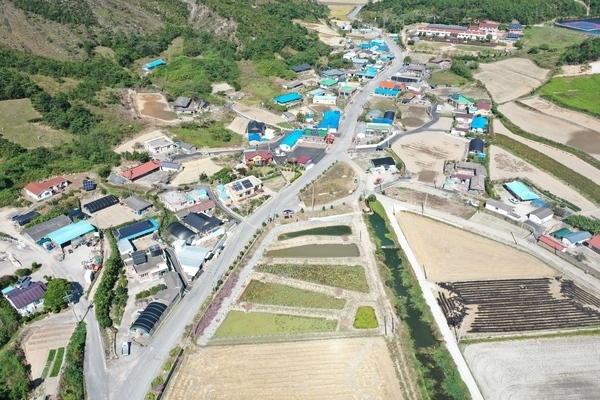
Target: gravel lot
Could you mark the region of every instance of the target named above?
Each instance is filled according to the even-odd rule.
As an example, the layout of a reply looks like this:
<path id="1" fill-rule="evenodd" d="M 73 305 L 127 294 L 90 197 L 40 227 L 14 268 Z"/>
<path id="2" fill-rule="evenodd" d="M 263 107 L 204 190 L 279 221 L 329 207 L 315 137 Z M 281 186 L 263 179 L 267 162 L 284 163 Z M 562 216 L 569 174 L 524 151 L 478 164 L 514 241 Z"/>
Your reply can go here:
<path id="1" fill-rule="evenodd" d="M 557 399 L 597 399 L 600 391 L 600 358 L 597 351 L 600 346 L 600 336 L 582 336 L 497 342 L 490 342 L 467 345 L 464 351 L 464 355 L 485 398 L 490 400 L 505 399 L 518 400 L 543 399 L 548 400 Z"/>

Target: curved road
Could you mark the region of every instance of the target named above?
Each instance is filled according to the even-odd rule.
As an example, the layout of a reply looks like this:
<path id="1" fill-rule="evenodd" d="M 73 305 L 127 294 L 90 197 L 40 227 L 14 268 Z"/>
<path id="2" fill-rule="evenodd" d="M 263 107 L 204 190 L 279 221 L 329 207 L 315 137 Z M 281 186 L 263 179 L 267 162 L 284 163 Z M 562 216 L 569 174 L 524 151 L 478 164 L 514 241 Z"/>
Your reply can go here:
<path id="1" fill-rule="evenodd" d="M 357 123 L 357 118 L 362 114 L 362 106 L 380 82 L 390 78 L 401 66 L 404 58 L 400 48 L 390 39 L 381 35 L 396 56 L 390 66 L 368 84 L 350 103 L 345 110 L 339 128 L 341 135 L 329 149 L 320 162 L 306 172 L 292 184 L 280 192 L 267 203 L 233 229 L 222 254 L 209 265 L 209 273 L 202 274 L 188 293 L 170 314 L 147 347 L 134 346 L 130 356 L 119 360 L 108 360 L 106 368 L 97 330 L 97 324 L 92 323 L 86 351 L 85 372 L 89 398 L 93 400 L 118 399 L 143 399 L 152 381 L 168 357 L 168 353 L 178 342 L 186 326 L 191 323 L 199 308 L 211 294 L 214 287 L 258 228 L 272 215 L 285 209 L 298 208 L 298 193 L 306 185 L 315 179 L 335 161 L 352 162 L 346 151 L 350 147 Z"/>

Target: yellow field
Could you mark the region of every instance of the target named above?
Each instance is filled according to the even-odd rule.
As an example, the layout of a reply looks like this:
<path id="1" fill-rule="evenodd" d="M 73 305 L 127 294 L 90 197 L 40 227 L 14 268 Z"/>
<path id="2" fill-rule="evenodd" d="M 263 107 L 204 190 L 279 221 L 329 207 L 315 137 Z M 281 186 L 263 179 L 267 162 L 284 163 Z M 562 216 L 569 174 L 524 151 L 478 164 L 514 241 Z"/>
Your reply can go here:
<path id="1" fill-rule="evenodd" d="M 344 21 L 348 21 L 347 14 L 348 14 L 353 10 L 354 6 L 346 5 L 331 5 L 329 6 L 330 10 L 330 15 L 331 19 L 335 19 Z"/>

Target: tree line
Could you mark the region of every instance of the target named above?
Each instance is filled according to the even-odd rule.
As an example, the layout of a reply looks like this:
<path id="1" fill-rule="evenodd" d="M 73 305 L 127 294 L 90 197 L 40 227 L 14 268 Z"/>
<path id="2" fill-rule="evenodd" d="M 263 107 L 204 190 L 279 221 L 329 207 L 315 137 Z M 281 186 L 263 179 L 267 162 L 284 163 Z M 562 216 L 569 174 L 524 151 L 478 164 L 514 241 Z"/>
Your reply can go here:
<path id="1" fill-rule="evenodd" d="M 599 37 L 585 39 L 582 43 L 565 48 L 559 60 L 559 64 L 581 64 L 592 61 L 597 61 L 600 57 L 600 39 Z"/>
<path id="2" fill-rule="evenodd" d="M 64 24 L 79 24 L 87 26 L 97 25 L 97 21 L 87 1 L 83 0 L 10 0 L 15 6 L 27 12 L 34 13 L 50 20 Z"/>
<path id="3" fill-rule="evenodd" d="M 448 24 L 471 24 L 475 22 L 488 20 L 509 23 L 516 19 L 526 25 L 538 23 L 560 17 L 580 17 L 585 16 L 585 8 L 580 4 L 571 0 L 490 0 L 486 1 L 466 0 L 383 0 L 375 2 L 371 1 L 363 9 L 368 12 L 373 12 L 379 16 L 376 21 L 371 17 L 379 26 L 385 22 L 384 12 L 393 20 L 401 19 L 405 25 L 422 22 Z M 592 13 L 600 12 L 600 3 L 592 2 Z"/>

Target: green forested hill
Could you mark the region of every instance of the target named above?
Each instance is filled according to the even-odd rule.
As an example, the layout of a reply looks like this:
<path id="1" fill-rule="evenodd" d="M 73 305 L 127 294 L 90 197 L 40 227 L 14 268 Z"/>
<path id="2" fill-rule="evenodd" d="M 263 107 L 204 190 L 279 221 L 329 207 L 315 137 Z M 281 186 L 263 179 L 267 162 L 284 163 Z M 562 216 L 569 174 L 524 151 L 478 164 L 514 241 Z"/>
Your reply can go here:
<path id="1" fill-rule="evenodd" d="M 472 21 L 489 20 L 507 23 L 517 19 L 524 24 L 533 24 L 561 17 L 585 16 L 585 7 L 572 0 L 382 0 L 377 2 L 370 2 L 364 10 L 381 13 L 388 10 L 390 18 L 402 20 L 406 25 L 418 22 L 435 22 L 446 24 L 464 24 Z M 600 8 L 600 3 L 595 0 L 592 4 L 592 12 L 598 12 Z"/>

